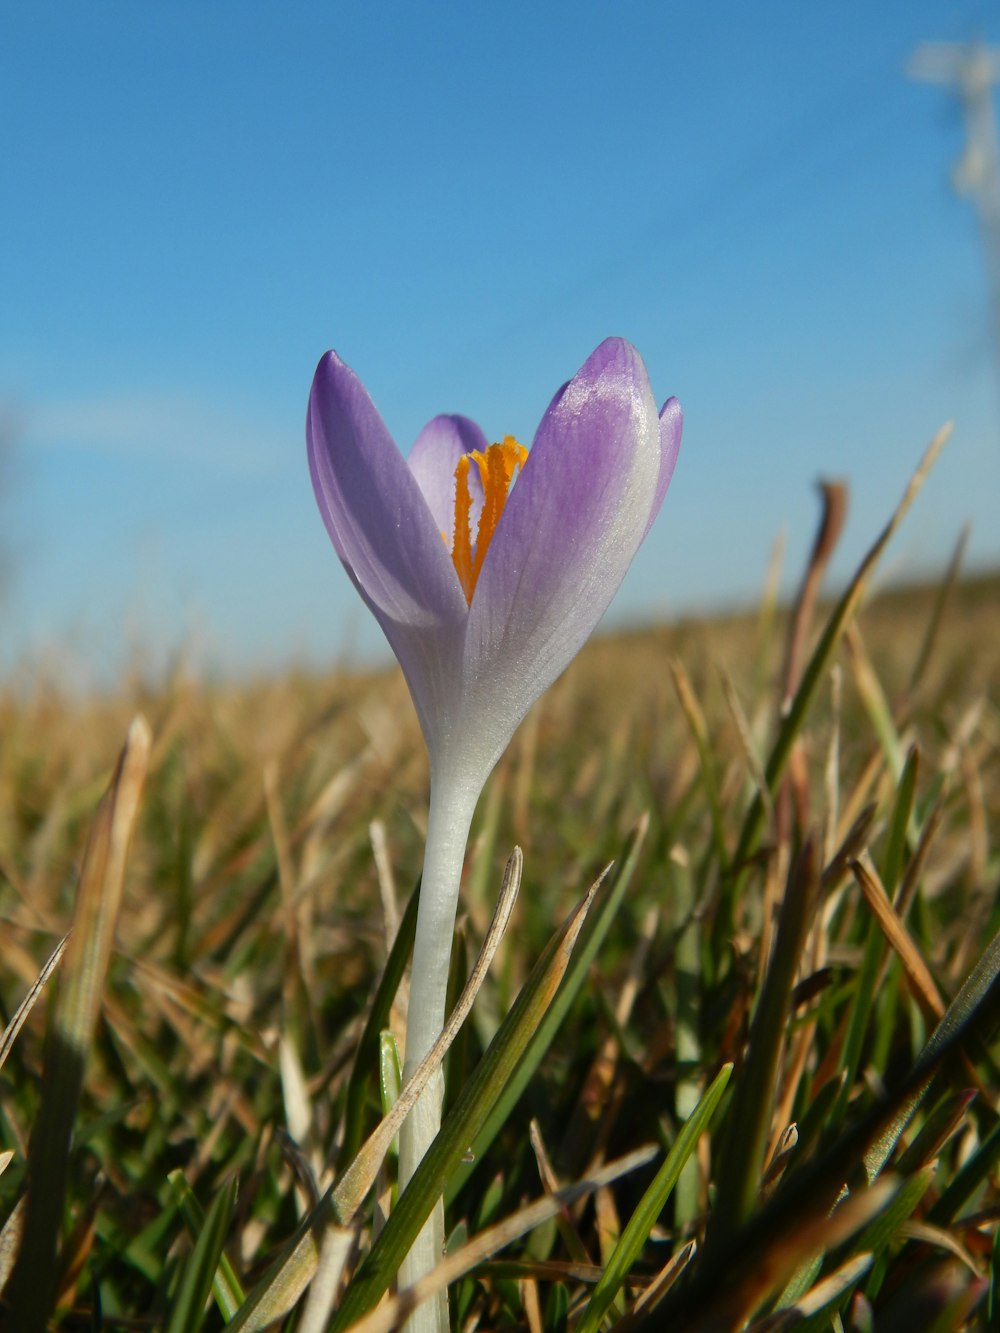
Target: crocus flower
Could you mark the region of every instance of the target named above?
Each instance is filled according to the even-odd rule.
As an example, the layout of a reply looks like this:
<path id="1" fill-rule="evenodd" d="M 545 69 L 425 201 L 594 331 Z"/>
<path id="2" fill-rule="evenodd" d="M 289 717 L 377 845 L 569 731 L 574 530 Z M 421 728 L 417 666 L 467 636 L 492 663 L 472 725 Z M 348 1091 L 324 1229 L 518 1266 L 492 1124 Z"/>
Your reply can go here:
<path id="1" fill-rule="evenodd" d="M 421 432 L 407 460 L 400 454 L 362 383 L 333 351 L 322 358 L 312 386 L 307 419 L 308 454 L 314 490 L 331 540 L 356 588 L 379 622 L 405 674 L 428 747 L 431 772 L 431 804 L 413 964 L 406 1044 L 406 1071 L 413 1070 L 441 1030 L 459 881 L 472 814 L 484 782 L 531 705 L 568 664 L 602 617 L 660 507 L 673 471 L 681 436 L 681 406 L 671 397 L 658 414 L 641 357 L 626 341 L 608 338 L 549 403 L 529 452 L 509 436 L 492 445 L 473 421 L 461 416 L 439 415 Z M 405 1184 L 436 1129 L 439 1113 L 424 1096 L 408 1120 L 401 1139 L 401 1179 Z"/>

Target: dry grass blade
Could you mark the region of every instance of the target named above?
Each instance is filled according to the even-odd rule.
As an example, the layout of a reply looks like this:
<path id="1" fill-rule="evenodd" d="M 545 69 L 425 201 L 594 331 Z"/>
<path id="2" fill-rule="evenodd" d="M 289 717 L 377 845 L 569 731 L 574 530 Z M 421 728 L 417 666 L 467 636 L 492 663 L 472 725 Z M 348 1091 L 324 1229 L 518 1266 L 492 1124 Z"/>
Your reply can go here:
<path id="1" fill-rule="evenodd" d="M 967 522 L 961 532 L 955 547 L 944 579 L 940 583 L 932 612 L 927 625 L 924 638 L 919 651 L 916 656 L 908 685 L 908 694 L 912 695 L 921 684 L 937 640 L 945 608 L 955 586 L 971 532 L 971 527 Z"/>
<path id="2" fill-rule="evenodd" d="M 874 1258 L 872 1253 L 865 1252 L 854 1256 L 815 1285 L 792 1305 L 784 1307 L 752 1325 L 747 1333 L 778 1333 L 787 1328 L 792 1328 L 803 1320 L 822 1311 L 826 1306 L 837 1300 L 853 1286 L 863 1274 L 871 1268 Z"/>
<path id="3" fill-rule="evenodd" d="M 943 1228 L 924 1222 L 911 1219 L 900 1226 L 899 1236 L 920 1241 L 945 1250 L 957 1257 L 975 1276 L 979 1276 L 979 1267 L 967 1248 L 960 1243 L 952 1233 Z"/>
<path id="4" fill-rule="evenodd" d="M 108 790 L 99 807 L 84 856 L 71 933 L 47 1031 L 41 1104 L 31 1141 L 28 1171 L 28 1208 L 23 1241 L 11 1282 L 11 1303 L 19 1333 L 42 1333 L 52 1309 L 59 1277 L 56 1256 L 69 1163 L 70 1144 L 86 1057 L 97 1019 L 121 901 L 127 855 L 149 759 L 151 737 L 147 723 L 140 715 L 132 723 Z"/>
<path id="5" fill-rule="evenodd" d="M 716 847 L 720 863 L 723 867 L 727 866 L 725 827 L 716 771 L 716 763 L 705 717 L 688 675 L 679 659 L 671 656 L 668 663 L 676 694 L 692 734 L 699 759 L 705 791 L 709 804 Z"/>
<path id="6" fill-rule="evenodd" d="M 920 951 L 893 907 L 872 865 L 853 859 L 851 870 L 886 939 L 899 958 L 917 1000 L 926 1017 L 935 1022 L 940 1020 L 946 1010 L 943 1001 Z"/>
<path id="7" fill-rule="evenodd" d="M 536 1200 L 511 1216 L 481 1232 L 453 1254 L 449 1254 L 434 1270 L 405 1291 L 385 1301 L 374 1311 L 350 1326 L 351 1333 L 387 1333 L 401 1326 L 406 1317 L 421 1303 L 468 1272 L 507 1245 L 569 1207 L 579 1199 L 652 1161 L 660 1150 L 654 1145 L 647 1145 L 609 1163 L 573 1185 Z"/>
<path id="8" fill-rule="evenodd" d="M 617 1324 L 616 1328 L 623 1333 L 634 1326 L 637 1316 L 643 1316 L 655 1309 L 691 1261 L 697 1250 L 697 1243 L 693 1240 L 686 1243 L 661 1269 L 636 1302 L 634 1310 Z"/>
<path id="9" fill-rule="evenodd" d="M 726 671 L 719 671 L 724 695 L 740 744 L 745 763 L 766 816 L 770 819 L 773 814 L 772 797 L 764 767 L 757 752 L 750 723 L 731 679 Z"/>
<path id="10" fill-rule="evenodd" d="M 68 932 L 59 943 L 46 962 L 37 978 L 17 1008 L 0 1039 L 0 1069 L 2 1069 L 19 1032 L 34 1005 L 40 996 L 46 983 L 61 959 L 69 938 Z"/>
<path id="11" fill-rule="evenodd" d="M 844 526 L 848 503 L 848 489 L 845 482 L 822 480 L 818 484 L 822 506 L 819 526 L 796 601 L 795 613 L 792 618 L 783 674 L 784 688 L 781 710 L 786 712 L 801 677 L 801 660 L 809 634 L 823 577 Z"/>
<path id="12" fill-rule="evenodd" d="M 334 1307 L 341 1278 L 353 1248 L 354 1240 L 352 1233 L 332 1226 L 324 1234 L 319 1253 L 316 1274 L 313 1280 L 298 1329 L 298 1333 L 325 1333 Z"/>
<path id="13" fill-rule="evenodd" d="M 392 1142 L 409 1112 L 440 1065 L 471 1009 L 508 924 L 521 881 L 523 858 L 519 848 L 515 848 L 506 865 L 496 910 L 478 958 L 460 997 L 441 1034 L 403 1089 L 398 1101 L 368 1138 L 335 1187 L 332 1197 L 334 1215 L 345 1225 L 351 1220 L 373 1184 Z"/>
<path id="14" fill-rule="evenodd" d="M 22 1236 L 26 1212 L 27 1196 L 22 1195 L 7 1218 L 0 1232 L 0 1295 L 4 1292 L 13 1271 Z"/>
<path id="15" fill-rule="evenodd" d="M 780 1290 L 794 1272 L 817 1253 L 832 1249 L 873 1219 L 885 1208 L 897 1190 L 898 1182 L 889 1176 L 884 1176 L 872 1186 L 846 1198 L 832 1213 L 828 1213 L 825 1202 L 820 1199 L 810 1215 L 799 1217 L 795 1225 L 776 1234 L 756 1253 L 752 1264 L 727 1276 L 727 1280 L 692 1317 L 676 1324 L 677 1333 L 728 1333 L 737 1328 L 774 1292 Z"/>
<path id="16" fill-rule="evenodd" d="M 779 716 L 789 708 L 801 675 L 801 660 L 810 632 L 824 574 L 842 531 L 847 512 L 848 490 L 843 482 L 820 480 L 819 487 L 822 504 L 820 522 L 791 619 L 783 676 L 784 681 Z M 808 820 L 809 794 L 809 778 L 804 747 L 801 736 L 796 739 L 789 760 L 789 772 L 777 794 L 776 817 L 776 839 L 779 845 L 784 844 L 789 835 L 793 805 L 799 825 L 804 827 Z"/>

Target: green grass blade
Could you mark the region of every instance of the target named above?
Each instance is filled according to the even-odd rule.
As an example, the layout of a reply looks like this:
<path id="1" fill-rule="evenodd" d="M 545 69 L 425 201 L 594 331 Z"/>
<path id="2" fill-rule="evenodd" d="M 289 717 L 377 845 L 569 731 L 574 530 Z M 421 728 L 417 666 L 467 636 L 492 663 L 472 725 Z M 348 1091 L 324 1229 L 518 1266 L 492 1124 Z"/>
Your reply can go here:
<path id="1" fill-rule="evenodd" d="M 380 1098 L 383 1116 L 388 1115 L 399 1100 L 402 1085 L 401 1064 L 394 1034 L 389 1029 L 380 1033 L 379 1060 L 379 1078 Z M 395 1138 L 389 1151 L 391 1157 L 398 1157 L 398 1137 Z"/>
<path id="2" fill-rule="evenodd" d="M 858 1235 L 853 1243 L 858 1251 L 869 1252 L 878 1257 L 889 1244 L 902 1224 L 909 1219 L 933 1180 L 935 1169 L 933 1164 L 919 1170 L 908 1179 L 902 1181 L 897 1193 L 882 1212 Z"/>
<path id="3" fill-rule="evenodd" d="M 202 1327 L 207 1299 L 216 1277 L 235 1202 L 237 1183 L 234 1179 L 223 1186 L 211 1204 L 194 1248 L 183 1270 L 178 1291 L 165 1333 L 195 1333 Z"/>
<path id="4" fill-rule="evenodd" d="M 857 974 L 852 1005 L 840 1064 L 844 1077 L 837 1103 L 830 1120 L 831 1128 L 843 1123 L 853 1091 L 866 1036 L 871 1024 L 874 1000 L 885 949 L 885 937 L 873 915 L 868 922 L 862 961 Z M 914 801 L 918 769 L 918 752 L 911 748 L 897 785 L 884 860 L 884 882 L 887 892 L 892 895 L 901 875 L 907 837 Z"/>
<path id="5" fill-rule="evenodd" d="M 773 948 L 752 1023 L 746 1063 L 736 1083 L 732 1105 L 727 1120 L 729 1131 L 720 1165 L 718 1193 L 706 1236 L 703 1263 L 709 1267 L 735 1234 L 748 1221 L 757 1204 L 772 1113 L 776 1077 L 786 1026 L 791 992 L 816 897 L 819 872 L 816 847 L 808 842 L 790 871 Z"/>
<path id="6" fill-rule="evenodd" d="M 915 746 L 908 751 L 898 784 L 890 822 L 882 868 L 882 880 L 888 894 L 893 897 L 901 879 L 906 852 L 907 839 L 912 817 L 919 769 L 919 752 Z"/>
<path id="7" fill-rule="evenodd" d="M 629 835 L 621 860 L 611 870 L 597 902 L 583 929 L 558 992 L 531 1038 L 517 1067 L 498 1095 L 495 1105 L 470 1145 L 470 1159 L 464 1160 L 451 1178 L 445 1195 L 447 1203 L 454 1199 L 476 1169 L 499 1131 L 508 1118 L 547 1052 L 580 989 L 616 915 L 635 870 L 648 827 L 648 817 L 644 815 Z"/>
<path id="8" fill-rule="evenodd" d="M 528 977 L 518 997 L 424 1157 L 363 1264 L 349 1286 L 330 1330 L 342 1330 L 376 1304 L 389 1286 L 436 1201 L 495 1104 L 558 990 L 597 888 L 596 884 L 550 943 Z"/>
<path id="9" fill-rule="evenodd" d="M 420 887 L 419 881 L 410 898 L 401 920 L 356 1051 L 348 1084 L 345 1109 L 345 1131 L 337 1168 L 341 1171 L 355 1158 L 364 1136 L 364 1115 L 368 1092 L 379 1065 L 380 1033 L 387 1025 L 392 1003 L 406 969 L 414 938 Z"/>
<path id="10" fill-rule="evenodd" d="M 977 1149 L 961 1167 L 935 1204 L 930 1213 L 930 1220 L 939 1225 L 947 1225 L 953 1221 L 979 1187 L 986 1181 L 1000 1156 L 1000 1124 L 997 1124 Z"/>
<path id="11" fill-rule="evenodd" d="M 222 1251 L 219 1256 L 218 1268 L 213 1280 L 213 1291 L 219 1311 L 226 1320 L 230 1320 L 245 1299 L 245 1294 L 227 1255 Z M 201 1235 L 205 1224 L 204 1213 L 182 1170 L 178 1169 L 169 1173 L 168 1180 L 188 1232 L 194 1240 Z"/>
<path id="12" fill-rule="evenodd" d="M 727 1086 L 733 1067 L 726 1064 L 717 1076 L 682 1129 L 653 1180 L 623 1231 L 595 1288 L 583 1317 L 576 1329 L 576 1333 L 597 1333 L 605 1313 L 611 1304 L 646 1242 L 652 1228 L 676 1184 L 684 1165 L 692 1155 L 702 1134 L 709 1124 Z"/>
<path id="13" fill-rule="evenodd" d="M 865 1153 L 865 1168 L 870 1180 L 881 1170 L 927 1089 L 932 1075 L 944 1054 L 961 1040 L 966 1030 L 980 1019 L 991 999 L 996 1000 L 995 984 L 1000 973 L 1000 932 L 996 933 L 979 958 L 921 1052 L 910 1078 L 913 1091 L 901 1104 Z"/>

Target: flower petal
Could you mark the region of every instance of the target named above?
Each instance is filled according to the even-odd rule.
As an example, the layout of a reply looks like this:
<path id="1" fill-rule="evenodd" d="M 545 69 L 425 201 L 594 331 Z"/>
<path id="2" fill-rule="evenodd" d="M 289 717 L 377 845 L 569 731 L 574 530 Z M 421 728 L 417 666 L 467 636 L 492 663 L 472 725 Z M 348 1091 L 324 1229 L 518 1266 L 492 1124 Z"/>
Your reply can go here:
<path id="1" fill-rule="evenodd" d="M 485 451 L 489 442 L 478 424 L 463 415 L 442 414 L 434 418 L 419 434 L 409 455 L 408 464 L 434 517 L 439 532 L 446 535 L 449 550 L 454 544 L 455 504 L 455 470 L 460 458 L 465 454 L 478 450 Z M 471 533 L 474 541 L 483 501 L 482 482 L 477 468 L 472 468 L 468 477 L 471 502 Z"/>
<path id="2" fill-rule="evenodd" d="M 681 442 L 683 423 L 683 415 L 680 403 L 676 397 L 671 397 L 666 400 L 659 414 L 661 446 L 662 451 L 660 470 L 656 493 L 646 529 L 647 533 L 658 513 L 664 499 L 673 474 Z"/>
<path id="3" fill-rule="evenodd" d="M 470 610 L 463 675 L 469 720 L 492 732 L 481 740 L 493 763 L 532 702 L 562 671 L 604 614 L 645 534 L 657 497 L 662 474 L 661 430 L 644 365 L 635 349 L 619 338 L 604 342 L 547 410 L 522 473 L 514 487 L 486 557 Z"/>
<path id="4" fill-rule="evenodd" d="M 357 376 L 331 351 L 319 363 L 311 391 L 307 420 L 307 442 L 311 475 L 320 510 L 337 553 L 388 634 L 387 624 L 419 626 L 464 619 L 466 606 L 460 583 L 435 521 L 416 480 L 390 436 L 378 412 Z"/>

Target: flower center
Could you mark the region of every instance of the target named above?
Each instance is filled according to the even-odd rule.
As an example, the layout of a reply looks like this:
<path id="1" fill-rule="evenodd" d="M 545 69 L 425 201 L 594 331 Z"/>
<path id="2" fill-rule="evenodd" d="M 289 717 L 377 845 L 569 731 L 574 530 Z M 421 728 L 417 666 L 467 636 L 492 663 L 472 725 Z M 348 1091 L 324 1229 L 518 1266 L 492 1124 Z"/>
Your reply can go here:
<path id="1" fill-rule="evenodd" d="M 452 558 L 467 600 L 470 605 L 484 558 L 504 508 L 516 471 L 523 467 L 529 451 L 508 434 L 500 443 L 491 444 L 485 451 L 474 451 L 461 457 L 456 467 L 455 518 Z M 479 469 L 484 495 L 475 544 L 471 534 L 471 499 L 468 477 L 473 461 Z"/>

